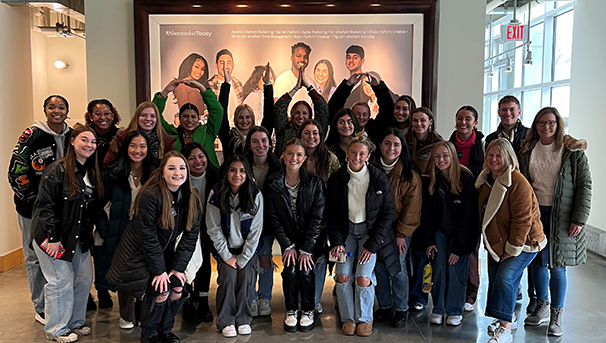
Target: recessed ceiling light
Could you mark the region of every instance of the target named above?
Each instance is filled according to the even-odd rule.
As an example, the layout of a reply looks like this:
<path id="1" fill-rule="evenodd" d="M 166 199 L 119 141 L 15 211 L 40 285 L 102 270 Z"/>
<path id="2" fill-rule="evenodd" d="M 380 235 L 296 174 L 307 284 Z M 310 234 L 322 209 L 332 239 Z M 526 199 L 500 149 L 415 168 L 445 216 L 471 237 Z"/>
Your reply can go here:
<path id="1" fill-rule="evenodd" d="M 382 5 L 378 3 L 374 3 L 369 6 L 374 7 L 379 7 Z"/>
<path id="2" fill-rule="evenodd" d="M 292 5 L 286 4 L 282 4 L 279 6 L 286 8 L 290 7 Z"/>
<path id="3" fill-rule="evenodd" d="M 203 6 L 199 4 L 195 4 L 193 5 L 192 6 L 192 7 L 196 8 L 200 8 Z"/>
<path id="4" fill-rule="evenodd" d="M 237 8 L 247 8 L 248 6 L 249 5 L 241 4 L 240 5 L 236 5 Z"/>
<path id="5" fill-rule="evenodd" d="M 335 4 L 328 4 L 325 6 L 330 7 L 335 7 Z"/>

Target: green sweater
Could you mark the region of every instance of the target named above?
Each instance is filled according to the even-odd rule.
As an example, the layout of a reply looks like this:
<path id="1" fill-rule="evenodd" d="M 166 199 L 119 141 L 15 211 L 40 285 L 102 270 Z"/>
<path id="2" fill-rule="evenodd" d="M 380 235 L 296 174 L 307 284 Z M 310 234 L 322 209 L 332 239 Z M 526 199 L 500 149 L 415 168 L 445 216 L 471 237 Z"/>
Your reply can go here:
<path id="1" fill-rule="evenodd" d="M 222 121 L 223 109 L 212 89 L 208 89 L 205 93 L 201 93 L 203 101 L 207 107 L 209 115 L 207 124 L 198 126 L 194 131 L 192 136 L 192 140 L 202 145 L 206 151 L 212 164 L 219 168 L 219 163 L 215 152 L 214 143 L 217 136 Z M 181 151 L 183 144 L 183 130 L 179 130 L 174 125 L 169 123 L 165 120 L 163 115 L 160 115 L 162 126 L 168 135 L 176 139 L 174 145 L 175 151 Z M 153 102 L 158 108 L 160 113 L 163 113 L 167 99 L 161 96 L 160 91 L 154 95 Z"/>

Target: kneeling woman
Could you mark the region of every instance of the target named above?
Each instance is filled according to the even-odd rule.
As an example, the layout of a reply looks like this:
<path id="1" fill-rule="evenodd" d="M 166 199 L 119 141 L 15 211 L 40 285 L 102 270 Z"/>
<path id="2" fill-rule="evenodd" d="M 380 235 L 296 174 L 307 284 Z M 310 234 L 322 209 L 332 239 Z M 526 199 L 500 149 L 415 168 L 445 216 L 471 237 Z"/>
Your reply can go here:
<path id="1" fill-rule="evenodd" d="M 68 148 L 65 156 L 45 169 L 34 208 L 32 223 L 33 247 L 39 261 L 40 268 L 48 284 L 44 285 L 45 305 L 45 331 L 47 339 L 64 342 L 75 342 L 79 336 L 91 334 L 91 328 L 84 325 L 88 295 L 92 284 L 93 272 L 90 250 L 93 243 L 92 229 L 94 223 L 96 203 L 98 198 L 102 197 L 103 189 L 96 154 L 96 135 L 89 126 L 81 126 L 73 130 Z"/>
<path id="2" fill-rule="evenodd" d="M 246 158 L 241 155 L 230 155 L 222 165 L 220 171 L 220 182 L 215 185 L 209 196 L 206 217 L 207 230 L 213 244 L 213 253 L 217 262 L 218 277 L 217 281 L 218 285 L 216 296 L 217 306 L 217 327 L 225 337 L 234 337 L 238 334 L 245 335 L 252 333 L 250 324 L 252 320 L 251 305 L 253 291 L 258 248 L 263 225 L 263 196 L 254 181 L 252 170 Z"/>
<path id="3" fill-rule="evenodd" d="M 165 154 L 158 168 L 150 176 L 148 181 L 138 193 L 131 211 L 133 217 L 122 236 L 107 276 L 108 281 L 115 284 L 119 292 L 129 293 L 136 298 L 143 299 L 141 329 L 142 333 L 141 342 L 180 342 L 179 338 L 173 333 L 174 319 L 187 295 L 183 288 L 186 279 L 184 272 L 195 249 L 199 233 L 201 208 L 197 192 L 192 186 L 187 161 L 181 153 L 172 151 Z"/>
<path id="4" fill-rule="evenodd" d="M 315 284 L 314 263 L 315 258 L 322 255 L 324 242 L 317 241 L 320 235 L 324 210 L 323 182 L 320 178 L 307 172 L 303 165 L 307 157 L 305 147 L 297 137 L 287 142 L 283 156 L 285 167 L 271 176 L 267 183 L 270 188 L 266 191 L 267 197 L 267 212 L 277 239 L 282 249 L 284 268 L 282 273 L 284 294 L 287 312 L 284 327 L 287 332 L 296 332 L 297 328 L 304 333 L 314 329 Z M 299 324 L 297 314 L 299 296 L 300 294 L 302 314 Z"/>
<path id="5" fill-rule="evenodd" d="M 487 328 L 489 335 L 494 336 L 487 342 L 492 343 L 513 342 L 511 330 L 517 328 L 517 320 L 514 315 L 517 296 L 517 289 L 524 270 L 532 261 L 538 252 L 546 246 L 547 242 L 540 220 L 540 210 L 533 188 L 520 172 L 517 158 L 510 142 L 504 138 L 497 138 L 488 145 L 484 167 L 476 182 L 479 193 L 479 207 L 481 230 L 485 246 L 488 252 L 488 294 L 485 314 L 496 319 Z"/>
<path id="6" fill-rule="evenodd" d="M 477 203 L 477 193 L 474 187 L 475 178 L 469 170 L 459 164 L 455 147 L 450 141 L 441 141 L 436 143 L 432 158 L 429 165 L 430 183 L 428 188 L 423 195 L 422 224 L 422 229 L 428 258 L 434 250 L 436 254 L 434 266 L 434 282 L 432 290 L 433 312 L 429 318 L 431 324 L 442 324 L 444 315 L 447 315 L 446 324 L 456 326 L 461 323 L 466 294 L 466 285 L 468 274 L 469 254 L 473 252 L 478 242 L 477 214 L 474 210 Z"/>
<path id="7" fill-rule="evenodd" d="M 337 264 L 336 289 L 341 319 L 343 323 L 342 330 L 344 335 L 370 336 L 372 333 L 375 275 L 374 271 L 378 252 L 388 265 L 396 265 L 392 272 L 396 273 L 400 271 L 392 226 L 394 211 L 390 188 L 385 172 L 372 164 L 368 164 L 368 160 L 375 147 L 365 132 L 360 132 L 349 143 L 347 150 L 347 163 L 331 176 L 328 183 L 326 217 L 328 225 L 328 233 L 332 249 L 330 253 L 334 257 L 344 254 L 351 255 L 346 257 L 346 262 Z M 352 284 L 355 277 L 355 294 Z M 394 256 L 393 260 L 385 257 Z"/>

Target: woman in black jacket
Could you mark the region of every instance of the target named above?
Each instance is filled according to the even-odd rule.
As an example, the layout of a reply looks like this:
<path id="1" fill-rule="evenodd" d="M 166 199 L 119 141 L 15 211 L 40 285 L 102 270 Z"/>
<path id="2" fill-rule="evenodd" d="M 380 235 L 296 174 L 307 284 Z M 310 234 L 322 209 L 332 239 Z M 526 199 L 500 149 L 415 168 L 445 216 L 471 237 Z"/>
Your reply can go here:
<path id="1" fill-rule="evenodd" d="M 99 165 L 102 166 L 104 157 L 110 148 L 110 142 L 119 131 L 118 126 L 121 120 L 121 118 L 117 110 L 109 100 L 105 99 L 97 99 L 90 102 L 87 107 L 87 111 L 84 115 L 87 126 L 88 125 L 94 130 L 97 136 L 97 153 Z"/>
<path id="2" fill-rule="evenodd" d="M 384 171 L 367 162 L 375 146 L 367 136 L 366 132 L 361 132 L 350 141 L 347 153 L 348 162 L 329 178 L 326 206 L 329 239 L 332 247 L 331 254 L 335 258 L 342 254 L 351 255 L 346 257 L 346 262 L 337 264 L 336 287 L 340 313 L 343 324 L 342 331 L 344 335 L 371 336 L 372 330 L 375 279 L 374 268 L 378 254 L 384 259 L 391 275 L 398 273 L 400 268 L 392 225 L 394 214 L 394 209 L 389 182 Z M 354 275 L 356 279 L 355 296 L 353 283 Z"/>
<path id="3" fill-rule="evenodd" d="M 444 315 L 447 315 L 446 324 L 456 326 L 460 325 L 465 301 L 469 254 L 474 251 L 479 239 L 478 220 L 475 210 L 478 196 L 474 186 L 475 178 L 472 173 L 458 162 L 454 145 L 446 140 L 436 143 L 429 164 L 430 181 L 428 189 L 424 190 L 421 231 L 428 258 L 435 251 L 434 273 L 433 286 L 431 291 L 434 307 L 429 319 L 431 324 L 442 324 Z"/>
<path id="4" fill-rule="evenodd" d="M 129 132 L 120 148 L 117 161 L 110 169 L 101 173 L 104 187 L 104 196 L 97 208 L 96 229 L 96 236 L 103 240 L 100 246 L 96 246 L 94 259 L 95 271 L 95 282 L 101 309 L 104 302 L 112 303 L 109 291 L 115 291 L 114 287 L 107 282 L 106 275 L 111 265 L 112 258 L 131 217 L 129 213 L 133 201 L 145 182 L 149 179 L 150 175 L 157 166 L 157 162 L 149 150 L 149 143 L 147 135 L 137 130 Z M 120 314 L 119 327 L 123 329 L 132 329 L 135 324 L 135 299 L 129 295 L 119 291 Z"/>
<path id="5" fill-rule="evenodd" d="M 136 198 L 131 211 L 133 217 L 126 229 L 114 256 L 107 278 L 117 289 L 143 300 L 141 330 L 141 342 L 179 342 L 179 338 L 172 333 L 174 318 L 188 294 L 183 288 L 186 279 L 184 272 L 195 249 L 199 231 L 201 207 L 197 192 L 192 186 L 187 161 L 180 152 L 172 151 L 165 154 L 159 168 L 152 173 L 149 180 L 140 191 Z"/>
<path id="6" fill-rule="evenodd" d="M 39 261 L 40 267 L 47 282 L 44 288 L 45 299 L 46 339 L 67 342 L 77 341 L 78 336 L 91 334 L 91 328 L 84 325 L 88 295 L 93 280 L 93 271 L 90 250 L 93 243 L 92 231 L 95 215 L 96 201 L 103 196 L 103 188 L 96 155 L 96 137 L 94 132 L 89 126 L 81 126 L 73 130 L 68 148 L 65 156 L 45 169 L 34 208 L 32 223 L 33 240 L 32 244 Z"/>
<path id="7" fill-rule="evenodd" d="M 315 286 L 314 261 L 318 256 L 323 254 L 323 242 L 318 241 L 321 231 L 324 208 L 323 182 L 320 178 L 307 172 L 303 165 L 307 157 L 305 147 L 299 138 L 295 138 L 286 143 L 285 150 L 282 157 L 285 165 L 281 170 L 271 176 L 267 184 L 266 198 L 267 212 L 277 239 L 281 247 L 284 266 L 282 274 L 283 282 L 283 289 L 287 311 L 284 327 L 287 332 L 297 332 L 297 326 L 300 332 L 309 332 L 314 328 Z M 302 314 L 299 323 L 297 313 L 299 296 L 300 294 Z"/>

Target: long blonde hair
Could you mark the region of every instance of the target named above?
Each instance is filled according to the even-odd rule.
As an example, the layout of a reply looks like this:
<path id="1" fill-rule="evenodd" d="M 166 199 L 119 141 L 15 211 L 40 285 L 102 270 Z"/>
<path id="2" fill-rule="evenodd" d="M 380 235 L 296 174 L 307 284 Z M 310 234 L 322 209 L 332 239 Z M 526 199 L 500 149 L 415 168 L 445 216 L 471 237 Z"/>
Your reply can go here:
<path id="1" fill-rule="evenodd" d="M 246 142 L 247 134 L 244 134 L 238 126 L 237 123 L 238 120 L 243 111 L 244 110 L 248 110 L 251 116 L 252 123 L 251 128 L 256 125 L 255 115 L 253 109 L 247 104 L 241 104 L 236 107 L 233 118 L 234 123 L 234 127 L 231 129 L 233 134 L 233 138 L 235 141 L 234 148 L 234 152 L 238 147 L 242 147 L 244 149 Z"/>
<path id="2" fill-rule="evenodd" d="M 436 169 L 434 156 L 438 148 L 443 146 L 446 147 L 451 159 L 451 164 L 448 173 L 448 179 L 450 183 L 450 194 L 458 194 L 462 191 L 461 174 L 464 172 L 472 173 L 467 168 L 459 163 L 458 157 L 455 146 L 449 141 L 440 141 L 435 143 L 431 155 L 429 162 L 429 171 L 430 177 L 429 194 L 433 196 L 436 180 Z"/>
<path id="3" fill-rule="evenodd" d="M 150 176 L 148 182 L 144 184 L 142 188 L 139 192 L 130 211 L 131 216 L 137 215 L 139 208 L 139 204 L 142 194 L 146 192 L 148 188 L 158 187 L 162 198 L 162 208 L 157 220 L 157 225 L 163 229 L 175 229 L 174 217 L 171 210 L 173 198 L 171 191 L 169 190 L 163 177 L 163 172 L 169 158 L 174 157 L 181 158 L 184 162 L 187 169 L 187 179 L 184 186 L 189 188 L 190 194 L 188 198 L 187 221 L 185 230 L 189 231 L 197 222 L 200 210 L 202 207 L 196 190 L 193 186 L 191 182 L 189 167 L 187 160 L 180 152 L 174 151 L 170 151 L 165 154 L 158 169 L 155 170 Z"/>

